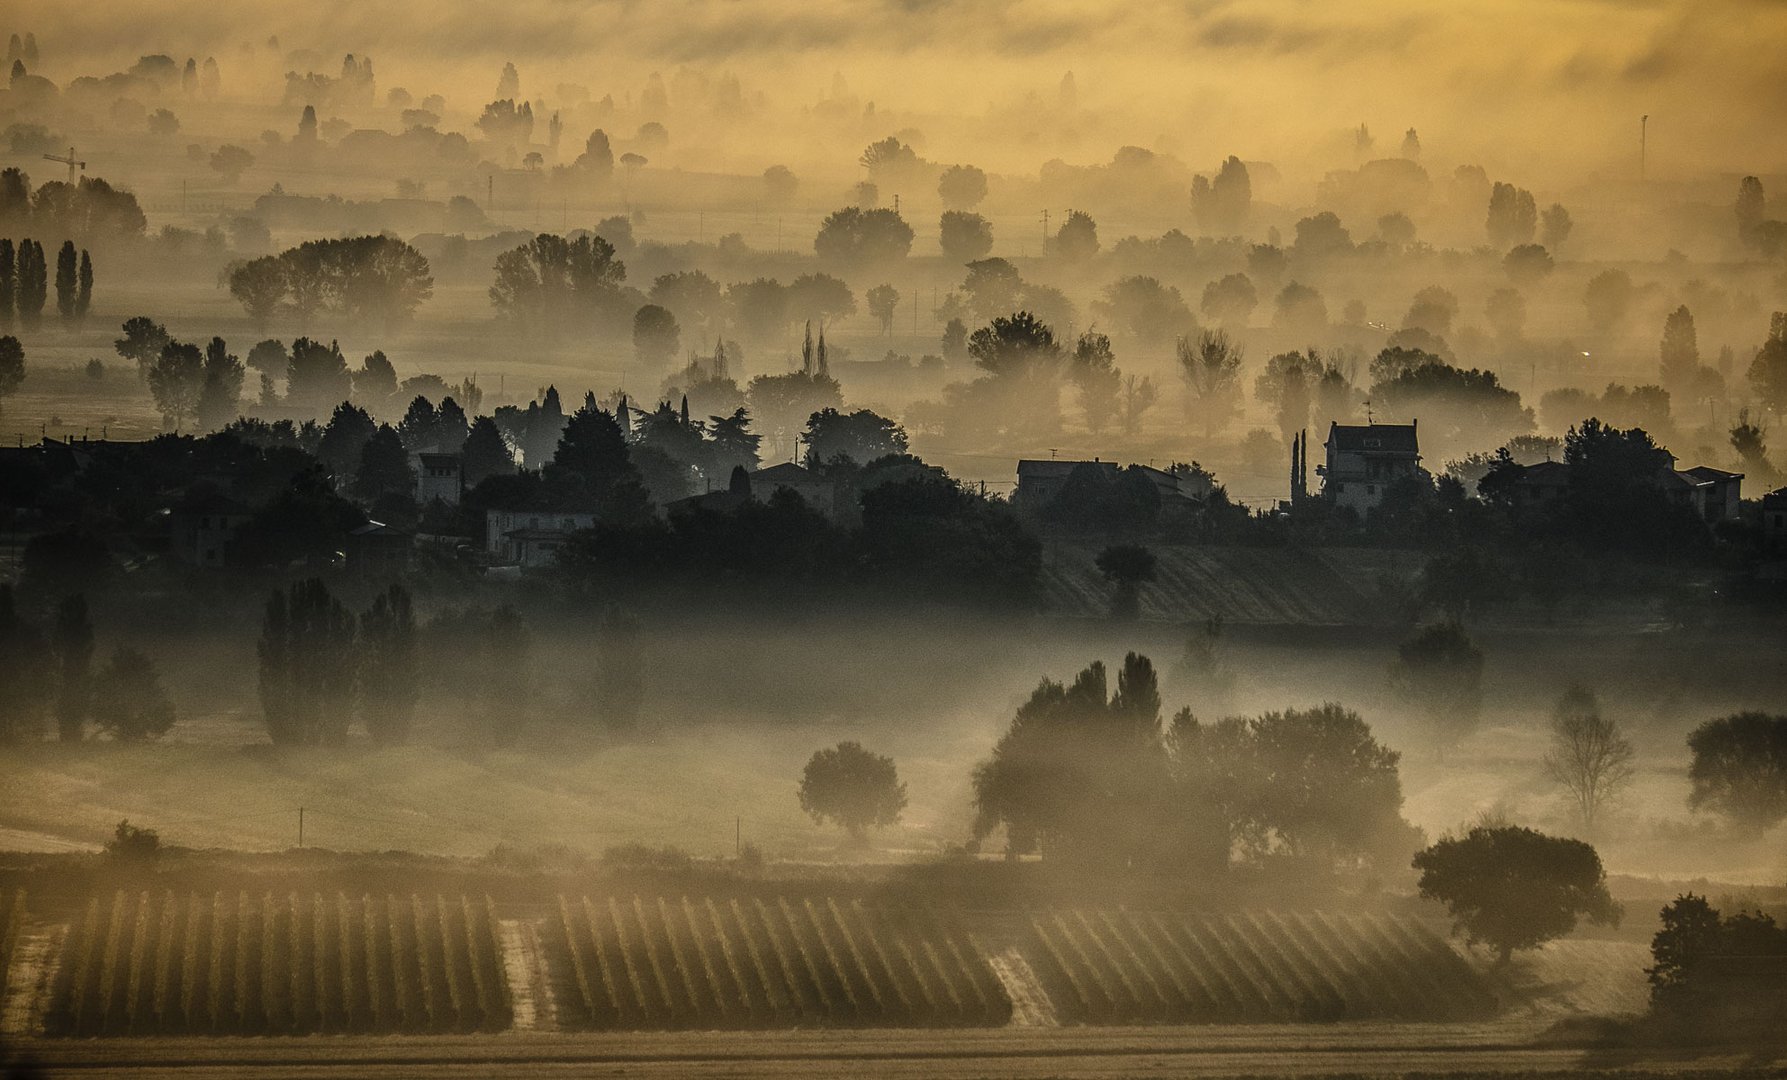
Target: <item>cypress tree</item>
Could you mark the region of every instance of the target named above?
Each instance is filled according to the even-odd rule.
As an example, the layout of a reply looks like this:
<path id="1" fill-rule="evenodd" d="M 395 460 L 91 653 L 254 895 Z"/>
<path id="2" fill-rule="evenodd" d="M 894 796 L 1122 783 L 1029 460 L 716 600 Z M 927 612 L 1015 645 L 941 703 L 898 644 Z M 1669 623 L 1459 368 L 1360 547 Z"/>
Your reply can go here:
<path id="1" fill-rule="evenodd" d="M 55 664 L 56 691 L 53 706 L 60 739 L 65 742 L 80 742 L 84 736 L 84 727 L 92 708 L 91 664 L 94 651 L 94 633 L 84 595 L 76 594 L 63 599 L 57 607 L 51 642 Z"/>
<path id="2" fill-rule="evenodd" d="M 65 240 L 59 250 L 55 283 L 58 314 L 64 323 L 71 323 L 75 317 L 77 298 L 77 267 L 78 259 L 76 249 L 71 240 Z"/>
<path id="3" fill-rule="evenodd" d="M 90 309 L 93 283 L 93 270 L 89 252 L 83 248 L 80 253 L 78 275 L 78 285 L 75 303 L 75 317 L 78 322 L 84 322 Z"/>
<path id="4" fill-rule="evenodd" d="M 10 329 L 13 325 L 16 293 L 16 257 L 13 241 L 8 238 L 0 238 L 0 328 Z"/>

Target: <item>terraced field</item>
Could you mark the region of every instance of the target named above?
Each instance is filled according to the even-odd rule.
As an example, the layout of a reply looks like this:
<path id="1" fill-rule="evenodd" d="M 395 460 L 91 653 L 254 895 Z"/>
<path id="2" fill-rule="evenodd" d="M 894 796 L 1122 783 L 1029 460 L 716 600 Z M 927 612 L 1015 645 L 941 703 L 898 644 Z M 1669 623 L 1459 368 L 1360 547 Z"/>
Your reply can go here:
<path id="1" fill-rule="evenodd" d="M 460 1032 L 501 1030 L 510 1024 L 511 1012 L 491 905 L 462 898 L 407 896 L 370 897 L 227 894 L 121 893 L 91 900 L 66 939 L 43 1027 L 52 1035 L 230 1034 L 249 1035 L 357 1032 Z"/>
<path id="2" fill-rule="evenodd" d="M 1217 614 L 1231 623 L 1283 625 L 1346 625 L 1375 623 L 1384 617 L 1372 574 L 1345 572 L 1352 552 L 1316 552 L 1299 549 L 1164 545 L 1149 545 L 1157 558 L 1157 579 L 1139 592 L 1142 618 L 1173 622 L 1202 621 Z M 1072 618 L 1103 618 L 1109 612 L 1113 589 L 1094 565 L 1098 546 L 1051 541 L 1043 570 L 1044 604 L 1051 613 Z M 1399 569 L 1412 573 L 1418 564 L 1410 561 Z"/>
<path id="3" fill-rule="evenodd" d="M 547 940 L 548 961 L 570 975 L 571 993 L 560 995 L 560 1025 L 596 1029 L 749 1028 L 897 1025 L 901 1026 L 1002 1025 L 1011 1017 L 1011 1001 L 971 936 L 954 919 L 928 909 L 876 907 L 834 899 L 609 897 L 559 900 L 558 917 Z"/>
<path id="4" fill-rule="evenodd" d="M 1484 979 L 1442 940 L 1417 923 L 1391 916 L 1257 911 L 1220 915 L 1129 911 L 1125 909 L 1054 909 L 1031 914 L 1030 926 L 1037 969 L 1062 1019 L 1090 1023 L 1223 1023 L 1381 1019 L 1455 1021 L 1486 1017 L 1495 1011 L 1496 1001 Z"/>

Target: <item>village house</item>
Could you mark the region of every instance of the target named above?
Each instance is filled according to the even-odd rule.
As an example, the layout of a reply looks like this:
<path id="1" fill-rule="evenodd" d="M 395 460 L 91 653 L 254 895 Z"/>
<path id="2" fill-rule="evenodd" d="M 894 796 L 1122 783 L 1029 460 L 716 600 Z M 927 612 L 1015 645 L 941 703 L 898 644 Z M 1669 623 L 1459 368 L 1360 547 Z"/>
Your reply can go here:
<path id="1" fill-rule="evenodd" d="M 800 496 L 811 508 L 828 517 L 836 515 L 836 486 L 833 482 L 802 466 L 792 463 L 782 463 L 753 471 L 749 475 L 751 497 L 760 502 L 768 501 L 777 490 L 789 490 Z"/>
<path id="2" fill-rule="evenodd" d="M 495 563 L 530 568 L 550 566 L 556 554 L 573 532 L 593 528 L 597 516 L 592 512 L 564 510 L 491 510 L 486 511 L 486 553 Z"/>
<path id="3" fill-rule="evenodd" d="M 1337 506 L 1351 508 L 1362 515 L 1379 505 L 1388 487 L 1396 481 L 1420 475 L 1420 460 L 1416 424 L 1387 424 L 1345 425 L 1332 422 L 1325 446 L 1326 463 L 1318 466 L 1318 474 L 1323 477 L 1322 496 Z"/>
<path id="4" fill-rule="evenodd" d="M 1771 548 L 1787 548 L 1787 486 L 1764 495 L 1761 501 L 1761 522 L 1765 541 Z"/>
<path id="5" fill-rule="evenodd" d="M 220 568 L 231 564 L 231 547 L 238 530 L 250 520 L 253 511 L 241 502 L 215 491 L 194 491 L 169 511 L 169 533 L 171 553 L 182 563 L 193 566 Z"/>
<path id="6" fill-rule="evenodd" d="M 463 491 L 462 455 L 426 452 L 412 454 L 412 465 L 417 476 L 416 499 L 424 507 L 437 500 L 448 506 L 458 505 Z"/>

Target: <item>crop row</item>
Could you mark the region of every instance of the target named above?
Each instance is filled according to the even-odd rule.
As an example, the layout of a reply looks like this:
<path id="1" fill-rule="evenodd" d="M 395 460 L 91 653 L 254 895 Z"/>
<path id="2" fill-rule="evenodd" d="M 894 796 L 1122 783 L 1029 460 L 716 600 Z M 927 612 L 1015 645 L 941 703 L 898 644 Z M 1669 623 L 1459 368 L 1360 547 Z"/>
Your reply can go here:
<path id="1" fill-rule="evenodd" d="M 3 1001 L 9 983 L 11 965 L 22 935 L 26 904 L 26 894 L 22 888 L 10 894 L 0 893 L 0 1001 Z"/>
<path id="2" fill-rule="evenodd" d="M 1161 1022 L 1233 1022 L 1383 1018 L 1414 1020 L 1468 1019 L 1492 1012 L 1495 1001 L 1482 980 L 1444 941 L 1416 922 L 1380 915 L 1254 911 L 1212 916 L 1119 909 L 1050 909 L 1031 914 L 1030 931 L 1035 967 L 1063 1019 L 1100 1023 Z"/>
<path id="3" fill-rule="evenodd" d="M 172 1034 L 298 1034 L 324 1032 L 465 1031 L 498 1030 L 509 1025 L 511 1010 L 491 904 L 458 897 L 393 896 L 352 900 L 344 895 L 152 894 L 118 892 L 106 902 L 94 897 L 68 934 L 45 1026 L 52 1035 Z"/>
<path id="4" fill-rule="evenodd" d="M 566 991 L 559 996 L 562 1024 L 601 1029 L 735 1028 L 901 1025 L 1000 1025 L 1010 1018 L 1010 1001 L 973 940 L 952 917 L 927 909 L 869 907 L 831 898 L 613 897 L 561 899 L 547 941 L 550 962 Z"/>

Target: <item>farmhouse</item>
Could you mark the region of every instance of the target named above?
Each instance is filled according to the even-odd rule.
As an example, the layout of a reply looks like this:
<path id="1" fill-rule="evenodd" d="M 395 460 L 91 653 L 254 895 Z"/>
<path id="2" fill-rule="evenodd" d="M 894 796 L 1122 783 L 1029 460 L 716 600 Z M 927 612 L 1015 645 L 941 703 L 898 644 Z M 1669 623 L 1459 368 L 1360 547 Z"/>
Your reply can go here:
<path id="1" fill-rule="evenodd" d="M 1322 496 L 1338 506 L 1350 507 L 1361 514 L 1379 505 L 1388 486 L 1398 480 L 1419 475 L 1420 458 L 1416 424 L 1386 424 L 1344 425 L 1332 423 L 1325 445 L 1326 463 L 1318 466 L 1318 474 L 1323 477 Z"/>

